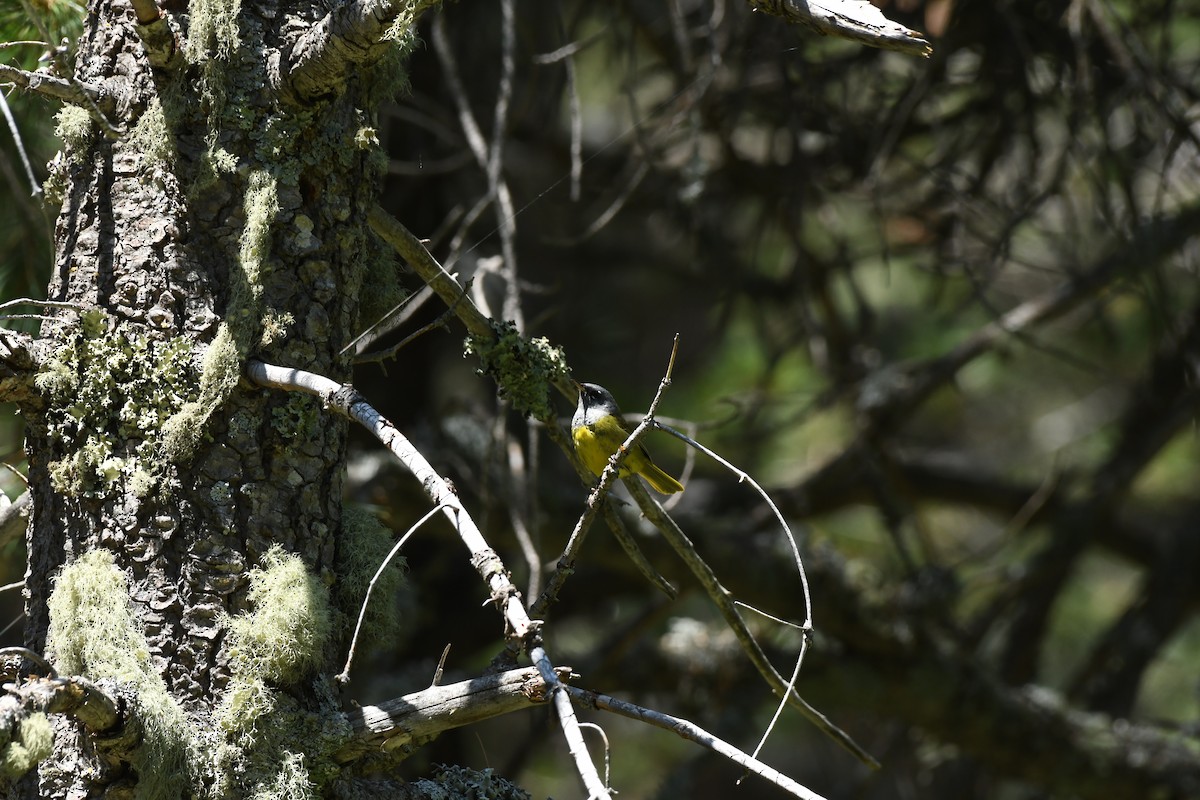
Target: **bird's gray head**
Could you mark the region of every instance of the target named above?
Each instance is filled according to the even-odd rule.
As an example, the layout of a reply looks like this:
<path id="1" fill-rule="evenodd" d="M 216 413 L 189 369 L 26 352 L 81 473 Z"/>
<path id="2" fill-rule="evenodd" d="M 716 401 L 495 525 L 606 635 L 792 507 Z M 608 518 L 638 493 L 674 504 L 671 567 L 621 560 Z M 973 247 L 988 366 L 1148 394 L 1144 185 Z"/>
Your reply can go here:
<path id="1" fill-rule="evenodd" d="M 605 416 L 612 415 L 619 416 L 620 412 L 615 400 L 609 392 L 601 386 L 590 383 L 579 383 L 579 401 L 571 423 L 573 428 L 583 425 L 592 425 L 597 420 Z"/>

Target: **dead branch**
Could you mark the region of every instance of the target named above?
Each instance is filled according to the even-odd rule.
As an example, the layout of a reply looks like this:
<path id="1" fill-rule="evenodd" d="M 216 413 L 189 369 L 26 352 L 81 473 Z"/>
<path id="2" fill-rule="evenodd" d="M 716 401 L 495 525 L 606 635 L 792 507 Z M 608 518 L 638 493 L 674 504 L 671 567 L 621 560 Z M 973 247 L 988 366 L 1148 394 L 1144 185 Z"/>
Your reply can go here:
<path id="1" fill-rule="evenodd" d="M 932 47 L 920 34 L 886 18 L 880 10 L 865 0 L 747 0 L 754 10 L 782 18 L 790 23 L 803 25 L 818 33 L 851 40 L 873 47 L 927 57 L 932 53 Z"/>
<path id="2" fill-rule="evenodd" d="M 433 686 L 378 705 L 364 706 L 349 714 L 354 739 L 334 755 L 340 764 L 381 751 L 392 752 L 402 748 L 416 747 L 436 737 L 442 732 L 545 703 L 549 689 L 534 667 L 526 667 L 466 680 L 443 686 Z M 565 681 L 570 675 L 570 668 L 556 668 L 560 680 Z"/>

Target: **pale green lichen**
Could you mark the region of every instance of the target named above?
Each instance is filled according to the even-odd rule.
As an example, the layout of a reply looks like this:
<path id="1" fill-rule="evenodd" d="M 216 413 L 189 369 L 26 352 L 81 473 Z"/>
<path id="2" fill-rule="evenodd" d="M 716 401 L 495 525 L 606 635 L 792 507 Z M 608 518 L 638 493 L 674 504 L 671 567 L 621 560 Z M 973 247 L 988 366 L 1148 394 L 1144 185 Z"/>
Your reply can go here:
<path id="1" fill-rule="evenodd" d="M 161 474 L 160 429 L 188 403 L 195 384 L 191 341 L 185 337 L 160 338 L 131 323 L 117 322 L 95 308 L 81 316 L 80 334 L 59 347 L 51 358 L 41 364 L 34 384 L 48 401 L 47 424 L 68 454 L 50 464 L 49 471 L 56 490 L 77 495 L 103 496 L 118 490 L 124 484 L 141 497 L 150 491 Z"/>
<path id="2" fill-rule="evenodd" d="M 197 401 L 184 403 L 175 414 L 164 422 L 161 432 L 163 454 L 170 462 L 184 463 L 191 459 L 204 437 L 205 424 L 213 412 L 237 385 L 241 375 L 241 354 L 228 324 L 222 322 L 218 327 L 217 334 L 207 348 L 202 362 Z"/>
<path id="3" fill-rule="evenodd" d="M 252 611 L 228 620 L 231 667 L 235 673 L 251 674 L 271 683 L 293 685 L 311 677 L 314 671 L 323 663 L 332 628 L 328 591 L 317 577 L 308 573 L 302 559 L 275 546 L 263 558 L 263 566 L 250 572 L 250 589 L 247 596 Z"/>
<path id="4" fill-rule="evenodd" d="M 274 408 L 272 412 L 272 427 L 283 440 L 311 441 L 318 439 L 321 431 L 328 423 L 328 416 L 323 413 L 320 401 L 313 397 L 294 393 L 289 395 L 285 403 Z"/>
<path id="5" fill-rule="evenodd" d="M 127 137 L 127 143 L 130 149 L 141 154 L 143 158 L 139 162 L 141 168 L 155 165 L 174 166 L 177 154 L 174 145 L 175 137 L 168 124 L 160 98 L 156 95 L 152 97 L 146 109 L 138 119 Z"/>
<path id="6" fill-rule="evenodd" d="M 305 764 L 304 753 L 285 752 L 278 765 L 278 770 L 267 782 L 258 784 L 250 800 L 311 800 L 317 796 Z"/>
<path id="7" fill-rule="evenodd" d="M 261 291 L 261 279 L 270 249 L 272 227 L 279 212 L 279 205 L 276 181 L 269 172 L 260 169 L 252 172 L 249 177 L 243 205 L 246 220 L 244 224 L 240 242 L 239 264 L 244 274 L 244 279 L 254 290 Z M 253 299 L 257 302 L 256 294 Z"/>
<path id="8" fill-rule="evenodd" d="M 56 134 L 63 142 L 72 163 L 80 163 L 97 133 L 96 124 L 87 110 L 77 106 L 65 105 L 56 113 Z"/>
<path id="9" fill-rule="evenodd" d="M 137 715 L 143 727 L 143 741 L 132 762 L 139 776 L 136 797 L 151 800 L 181 796 L 189 785 L 195 785 L 194 765 L 200 763 L 193 724 L 169 693 L 150 656 L 150 648 L 134 614 L 125 573 L 117 568 L 111 553 L 95 549 L 63 568 L 56 578 L 48 603 L 50 621 L 46 645 L 58 672 L 79 675 L 92 679 L 113 679 L 133 686 Z"/>
<path id="10" fill-rule="evenodd" d="M 13 780 L 22 776 L 51 754 L 54 740 L 53 730 L 46 714 L 38 712 L 29 715 L 18 723 L 16 735 L 0 753 L 0 779 Z"/>
<path id="11" fill-rule="evenodd" d="M 242 0 L 192 0 L 187 8 L 189 16 L 187 58 L 193 63 L 200 63 L 213 58 L 228 59 L 240 45 L 240 32 L 237 26 Z"/>
<path id="12" fill-rule="evenodd" d="M 217 713 L 217 722 L 224 739 L 215 756 L 220 769 L 215 795 L 235 794 L 268 800 L 315 797 L 340 772 L 331 755 L 349 738 L 350 727 L 323 679 L 312 679 L 327 657 L 333 631 L 333 617 L 327 588 L 319 578 L 307 572 L 301 559 L 276 547 L 264 557 L 262 566 L 250 572 L 249 612 L 226 620 L 231 678 Z M 317 709 L 302 706 L 282 688 L 308 683 L 317 690 Z"/>
<path id="13" fill-rule="evenodd" d="M 503 778 L 496 776 L 492 769 L 476 770 L 454 765 L 445 765 L 437 767 L 434 779 L 424 779 L 414 782 L 412 786 L 415 791 L 428 800 L 511 800 L 530 800 L 530 795 L 518 786 Z"/>
<path id="14" fill-rule="evenodd" d="M 555 413 L 549 399 L 549 388 L 553 381 L 569 379 L 569 371 L 563 349 L 552 345 L 545 337 L 530 339 L 520 335 L 513 322 L 492 322 L 494 337 L 470 336 L 465 345 L 466 354 L 475 354 L 481 362 L 481 373 L 492 377 L 499 386 L 501 396 L 507 398 L 515 410 L 544 422 L 552 420 Z"/>

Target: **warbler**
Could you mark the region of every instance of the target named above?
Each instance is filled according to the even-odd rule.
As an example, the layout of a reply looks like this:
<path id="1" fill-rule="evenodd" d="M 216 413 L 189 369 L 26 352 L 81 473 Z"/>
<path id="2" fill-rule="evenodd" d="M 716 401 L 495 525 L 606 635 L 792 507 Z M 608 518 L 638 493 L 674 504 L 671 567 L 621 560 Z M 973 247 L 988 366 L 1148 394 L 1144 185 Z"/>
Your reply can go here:
<path id="1" fill-rule="evenodd" d="M 579 382 L 579 402 L 572 420 L 572 435 L 577 452 L 584 463 L 595 475 L 600 476 L 608 464 L 610 458 L 631 434 L 612 395 L 600 385 Z M 684 487 L 674 478 L 655 465 L 645 447 L 638 442 L 622 462 L 618 475 L 623 478 L 635 473 L 644 478 L 656 492 L 668 495 L 683 491 Z"/>

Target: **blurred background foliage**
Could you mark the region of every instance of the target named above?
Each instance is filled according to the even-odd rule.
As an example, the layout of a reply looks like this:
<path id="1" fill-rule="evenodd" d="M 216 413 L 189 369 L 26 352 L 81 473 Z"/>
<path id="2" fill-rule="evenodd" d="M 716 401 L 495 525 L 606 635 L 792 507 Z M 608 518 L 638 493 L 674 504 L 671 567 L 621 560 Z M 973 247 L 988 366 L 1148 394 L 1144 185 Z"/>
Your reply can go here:
<path id="1" fill-rule="evenodd" d="M 1200 626 L 1197 621 L 1200 323 L 1197 69 L 1200 65 L 1200 14 L 1174 2 L 907 0 L 882 4 L 892 18 L 927 33 L 935 52 L 923 60 L 820 37 L 723 0 L 516 5 L 512 80 L 503 139 L 503 177 L 513 197 L 516 263 L 525 331 L 564 347 L 576 378 L 605 384 L 631 413 L 649 405 L 678 332 L 679 356 L 661 414 L 769 486 L 809 553 L 847 581 L 879 627 L 934 641 L 1008 688 L 1039 684 L 1073 706 L 1196 736 Z M 830 798 L 1070 796 L 1017 764 L 1034 758 L 1008 739 L 964 741 L 950 700 L 905 677 L 827 581 L 815 581 L 816 642 L 800 690 L 884 763 L 873 774 L 789 713 L 763 753 L 766 761 Z M 775 703 L 673 554 L 626 508 L 649 559 L 683 591 L 670 602 L 641 580 L 600 525 L 549 619 L 552 650 L 591 687 L 689 718 L 750 749 Z M 531 571 L 514 532 L 528 531 L 544 564 L 554 564 L 586 493 L 542 430 L 510 414 L 462 349 L 463 332 L 452 320 L 403 348 L 394 361 L 359 368 L 355 382 L 456 483 L 523 587 Z M 425 21 L 411 65 L 411 91 L 385 110 L 378 131 L 391 160 L 383 203 L 493 310 L 502 307 L 501 224 L 459 123 L 465 103 L 491 142 L 504 45 L 498 4 L 456 3 Z M 408 638 L 373 656 L 356 698 L 371 703 L 426 685 L 447 642 L 447 680 L 478 673 L 499 649 L 502 633 L 449 529 L 421 533 L 406 550 L 415 585 Z M 798 582 L 779 529 L 753 493 L 722 468 L 658 433 L 647 441 L 659 462 L 688 485 L 673 513 L 736 597 L 793 622 L 805 618 Z M 573 797 L 574 779 L 548 713 L 531 713 L 449 733 L 410 760 L 414 776 L 435 761 L 491 767 L 542 796 Z M 605 717 L 615 784 L 625 797 L 726 797 L 739 771 L 665 733 Z M 0 214 L 0 283 L 5 297 L 38 296 L 47 281 L 51 211 L 36 202 L 10 134 L 0 145 L 6 213 Z M 427 509 L 414 483 L 361 436 L 350 454 L 351 501 L 371 505 L 400 533 Z M 46 106 L 16 93 L 7 98 L 38 177 L 54 150 Z M 794 631 L 754 618 L 782 669 L 799 644 Z M 440 318 L 445 309 L 419 305 L 382 347 Z M 5 40 L 45 38 L 8 11 L 0 19 Z M 19 428 L 5 415 L 8 462 L 20 466 Z M 10 581 L 23 571 L 19 542 L 3 550 Z M 749 779 L 739 797 L 778 797 L 778 791 Z M 42 49 L 0 50 L 26 66 Z M 61 27 L 78 9 L 51 3 Z M 461 95 L 447 84 L 447 62 L 461 75 Z M 573 126 L 578 130 L 578 180 L 572 177 Z"/>

